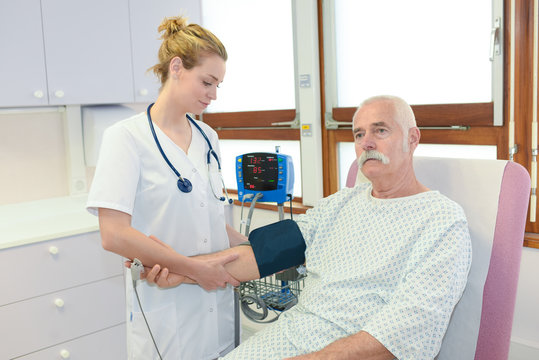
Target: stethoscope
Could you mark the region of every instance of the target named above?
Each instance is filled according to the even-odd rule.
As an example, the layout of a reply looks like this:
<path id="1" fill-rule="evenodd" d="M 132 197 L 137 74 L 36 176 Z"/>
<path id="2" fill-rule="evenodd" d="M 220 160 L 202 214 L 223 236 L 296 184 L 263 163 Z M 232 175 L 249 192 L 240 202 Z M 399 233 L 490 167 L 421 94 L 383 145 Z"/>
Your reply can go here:
<path id="1" fill-rule="evenodd" d="M 194 125 L 204 138 L 209 147 L 207 155 L 208 177 L 210 173 L 210 162 L 212 157 L 216 160 L 221 181 L 222 186 L 225 192 L 225 197 L 216 195 L 211 179 L 209 179 L 210 185 L 213 193 L 216 198 L 221 201 L 227 201 L 232 204 L 232 200 L 228 198 L 228 194 L 224 182 L 222 175 L 220 162 L 217 154 L 214 150 L 208 137 L 199 125 L 187 114 L 186 115 L 188 120 Z M 191 192 L 193 187 L 191 182 L 186 178 L 182 177 L 181 175 L 168 159 L 161 146 L 156 134 L 150 114 L 150 110 L 154 103 L 151 103 L 147 109 L 147 117 L 152 134 L 156 144 L 163 158 L 168 165 L 178 178 L 177 185 L 178 189 L 183 193 L 187 193 Z"/>

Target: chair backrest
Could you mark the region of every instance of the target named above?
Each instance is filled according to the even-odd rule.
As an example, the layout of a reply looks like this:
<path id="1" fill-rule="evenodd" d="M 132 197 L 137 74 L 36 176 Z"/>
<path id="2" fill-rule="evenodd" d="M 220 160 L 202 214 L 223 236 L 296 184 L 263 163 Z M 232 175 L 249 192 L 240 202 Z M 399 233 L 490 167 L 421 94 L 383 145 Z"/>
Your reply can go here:
<path id="1" fill-rule="evenodd" d="M 414 166 L 417 179 L 431 189 L 439 191 L 462 206 L 467 216 L 473 247 L 473 259 L 466 289 L 453 314 L 439 354 L 437 359 L 507 360 L 508 356 L 516 293 L 530 188 L 530 177 L 525 168 L 516 163 L 503 160 L 484 160 L 414 157 Z M 350 187 L 356 183 L 358 169 L 355 160 L 350 167 L 346 184 Z"/>

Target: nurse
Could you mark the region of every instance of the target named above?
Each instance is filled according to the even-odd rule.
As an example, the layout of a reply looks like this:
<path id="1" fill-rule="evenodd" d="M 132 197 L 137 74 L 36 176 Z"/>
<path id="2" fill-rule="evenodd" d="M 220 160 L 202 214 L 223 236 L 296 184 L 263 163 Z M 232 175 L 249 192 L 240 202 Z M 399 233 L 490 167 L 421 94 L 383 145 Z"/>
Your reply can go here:
<path id="1" fill-rule="evenodd" d="M 163 40 L 158 54 L 159 63 L 152 68 L 163 84 L 158 98 L 148 111 L 119 122 L 106 130 L 87 205 L 88 210 L 98 216 L 103 248 L 129 259 L 139 258 L 144 265 L 169 264 L 169 270 L 189 277 L 201 285 L 183 284 L 174 288 L 163 289 L 138 281 L 137 290 L 155 345 L 145 322 L 134 291 L 130 271 L 126 272 L 127 338 L 128 359 L 158 359 L 157 347 L 163 359 L 214 359 L 232 350 L 234 345 L 233 287 L 240 283 L 224 270 L 224 265 L 235 259 L 235 254 L 209 263 L 188 257 L 222 250 L 243 242 L 245 238 L 225 224 L 221 179 L 218 170 L 219 147 L 217 133 L 202 122 L 188 120 L 188 113 L 201 114 L 216 97 L 217 88 L 224 78 L 227 55 L 224 45 L 212 33 L 196 24 L 187 24 L 185 17 L 166 18 L 159 27 Z M 208 157 L 211 145 L 217 155 Z M 190 189 L 181 186 L 188 177 Z M 164 242 L 152 240 L 151 234 Z"/>

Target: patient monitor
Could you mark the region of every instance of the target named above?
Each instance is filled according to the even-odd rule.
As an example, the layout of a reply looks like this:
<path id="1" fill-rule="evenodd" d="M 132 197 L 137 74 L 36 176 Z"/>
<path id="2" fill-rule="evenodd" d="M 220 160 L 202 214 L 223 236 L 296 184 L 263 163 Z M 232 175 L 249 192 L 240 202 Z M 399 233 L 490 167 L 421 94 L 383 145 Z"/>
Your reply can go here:
<path id="1" fill-rule="evenodd" d="M 238 196 L 240 201 L 249 201 L 257 194 L 262 194 L 259 198 L 261 202 L 274 202 L 280 204 L 293 199 L 294 173 L 293 163 L 291 156 L 278 153 L 257 152 L 240 155 L 236 157 L 236 165 Z"/>

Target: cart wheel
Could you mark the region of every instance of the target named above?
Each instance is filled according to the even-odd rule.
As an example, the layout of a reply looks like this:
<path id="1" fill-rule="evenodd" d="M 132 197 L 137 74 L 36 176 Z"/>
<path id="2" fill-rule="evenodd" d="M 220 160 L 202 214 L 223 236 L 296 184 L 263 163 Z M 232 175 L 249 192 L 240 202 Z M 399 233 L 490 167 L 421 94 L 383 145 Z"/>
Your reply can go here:
<path id="1" fill-rule="evenodd" d="M 241 297 L 241 308 L 243 312 L 248 318 L 252 320 L 259 321 L 265 319 L 268 315 L 268 310 L 266 305 L 264 301 L 259 296 L 255 295 L 248 294 Z M 258 311 L 249 306 L 255 304 Z"/>

